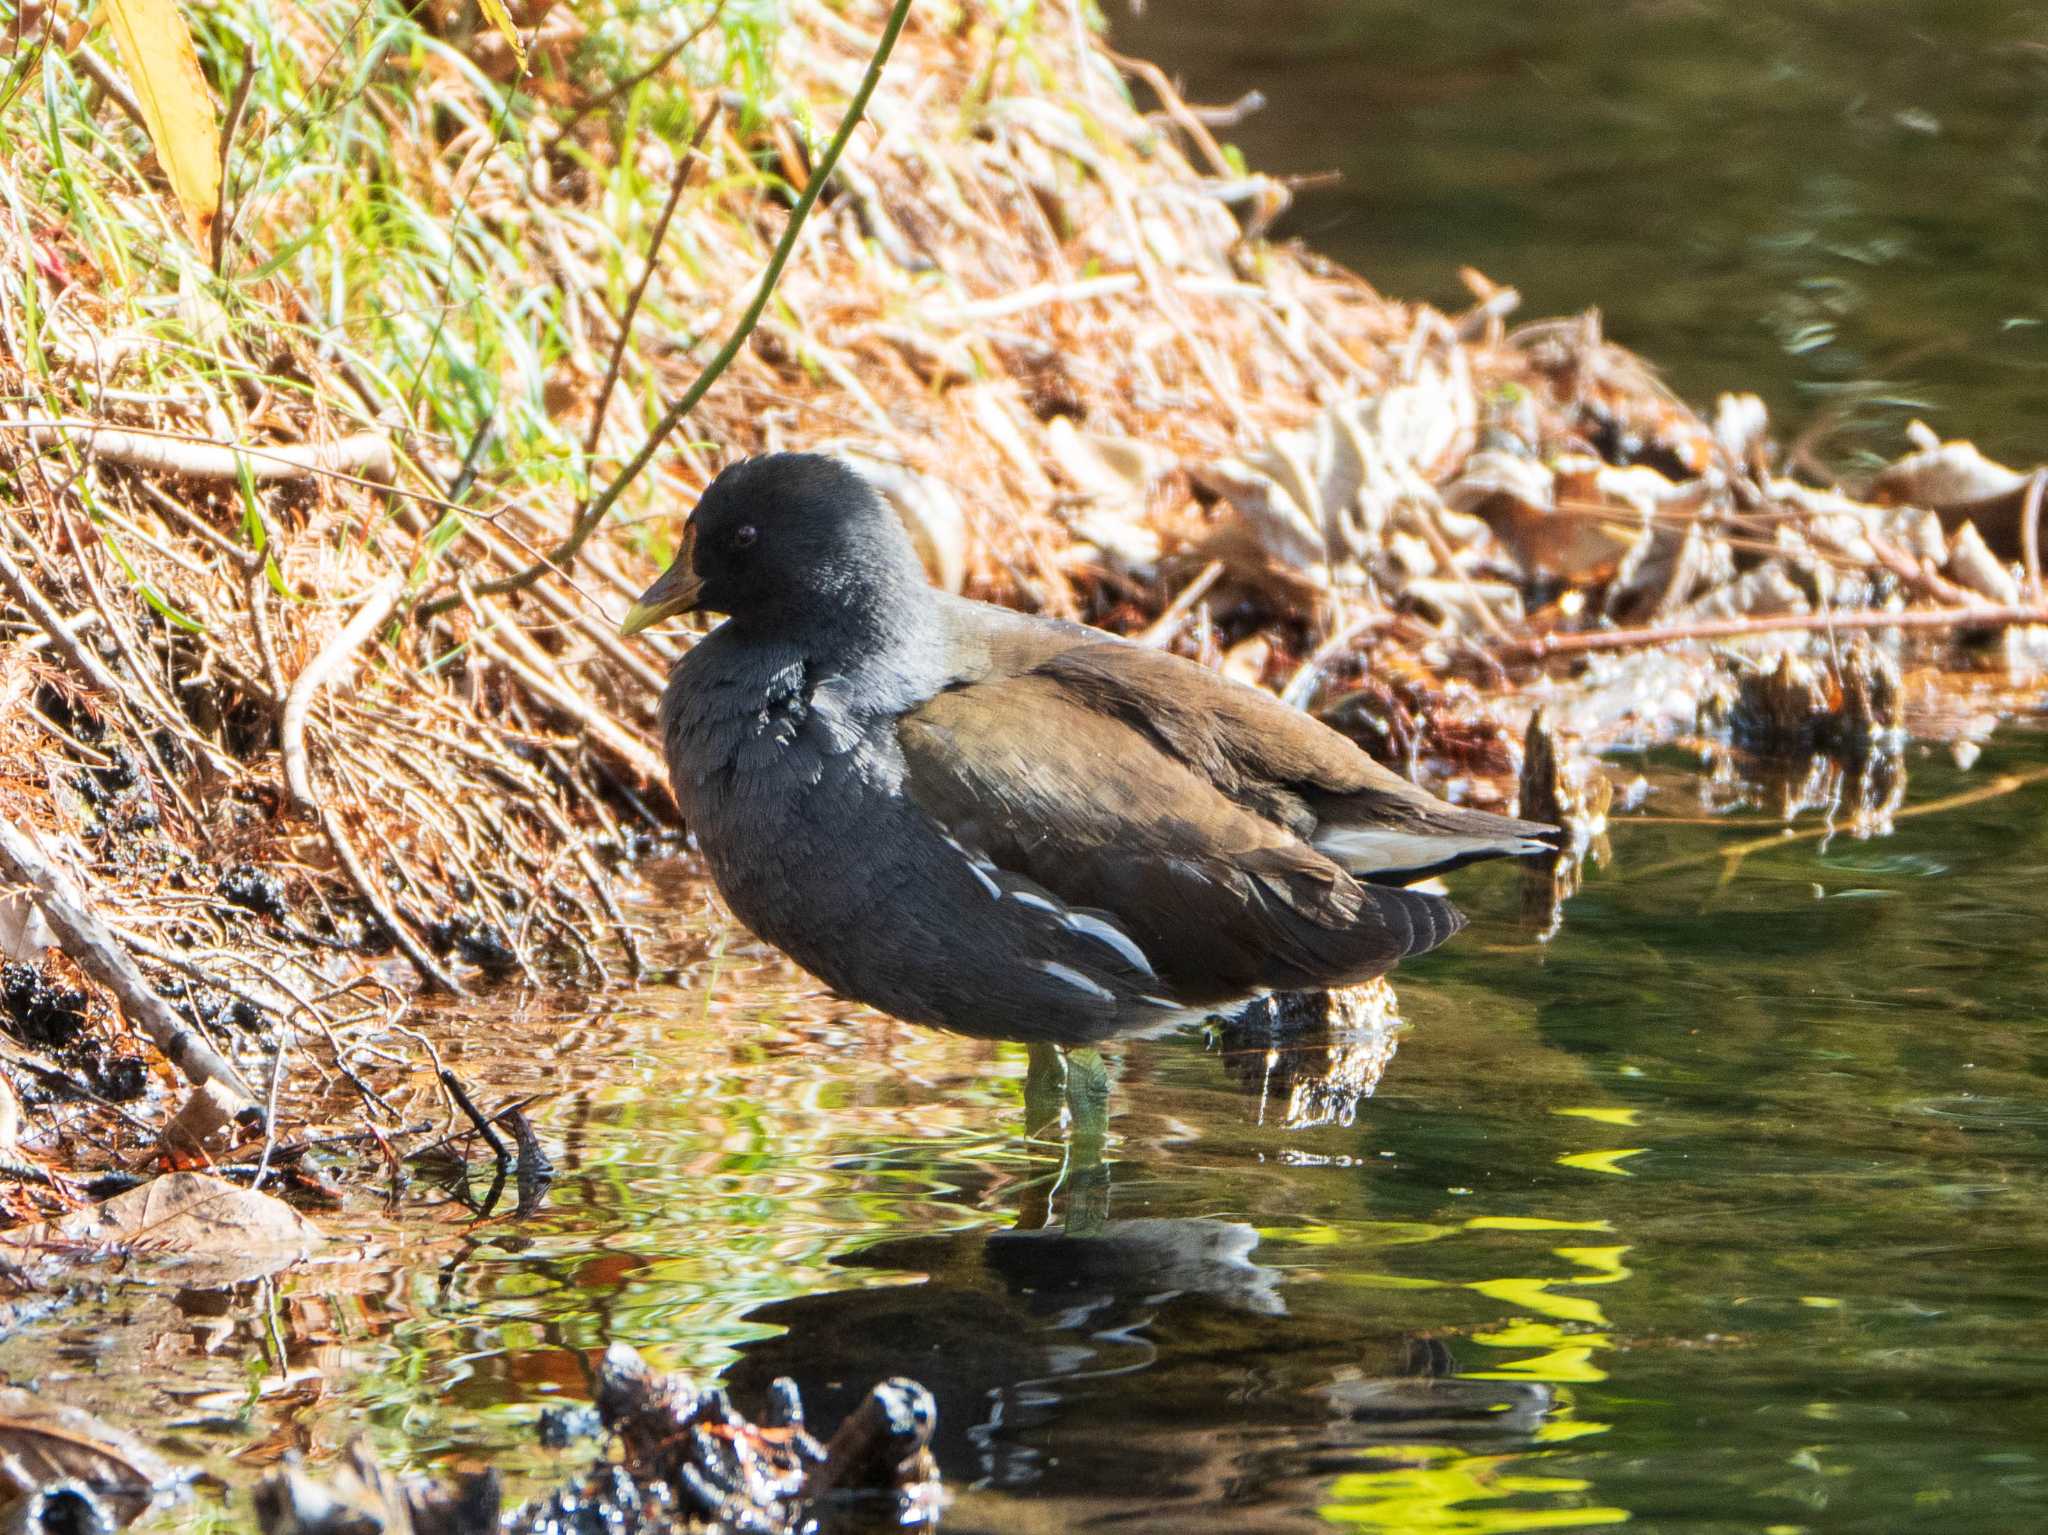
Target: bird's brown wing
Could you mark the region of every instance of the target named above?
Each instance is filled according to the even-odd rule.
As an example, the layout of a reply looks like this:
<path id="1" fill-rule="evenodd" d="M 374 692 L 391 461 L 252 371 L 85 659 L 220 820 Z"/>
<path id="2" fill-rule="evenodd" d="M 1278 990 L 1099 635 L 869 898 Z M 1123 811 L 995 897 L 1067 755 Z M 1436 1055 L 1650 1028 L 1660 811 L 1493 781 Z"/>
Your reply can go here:
<path id="1" fill-rule="evenodd" d="M 1450 937 L 1461 921 L 1439 896 L 1364 885 L 1275 820 L 1221 790 L 1215 780 L 1122 713 L 1096 707 L 1046 664 L 1018 674 L 997 670 L 945 691 L 899 720 L 909 796 L 955 840 L 998 870 L 1023 876 L 1092 918 L 1111 921 L 1139 946 L 1168 995 L 1185 1002 L 1220 1000 L 1260 988 L 1303 989 L 1362 980 Z"/>
<path id="2" fill-rule="evenodd" d="M 1100 640 L 1067 646 L 1038 660 L 1033 672 L 1054 682 L 1092 712 L 1114 717 L 1234 802 L 1276 823 L 1361 878 L 1401 883 L 1483 858 L 1543 852 L 1556 844 L 1556 828 L 1447 804 L 1379 764 L 1346 737 L 1265 693 L 1168 654 L 1124 642 Z"/>

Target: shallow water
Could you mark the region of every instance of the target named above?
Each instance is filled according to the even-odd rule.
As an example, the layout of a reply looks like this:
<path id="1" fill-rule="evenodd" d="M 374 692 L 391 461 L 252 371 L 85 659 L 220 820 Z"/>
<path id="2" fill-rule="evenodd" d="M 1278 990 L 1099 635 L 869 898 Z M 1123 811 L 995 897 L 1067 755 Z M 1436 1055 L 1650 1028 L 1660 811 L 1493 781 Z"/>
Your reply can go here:
<path id="1" fill-rule="evenodd" d="M 824 1000 L 684 885 L 675 892 L 680 981 L 588 1015 L 556 1005 L 447 1022 L 450 1061 L 487 1096 L 544 1092 L 533 1120 L 563 1174 L 537 1217 L 482 1225 L 424 1180 L 406 1194 L 399 1231 L 363 1212 L 373 1251 L 225 1293 L 138 1285 L 0 1340 L 0 1371 L 151 1430 L 166 1449 L 243 1483 L 294 1446 L 323 1458 L 363 1431 L 390 1462 L 424 1468 L 496 1463 L 533 1492 L 570 1460 L 535 1447 L 540 1409 L 587 1394 L 585 1364 L 618 1339 L 673 1367 L 727 1379 L 746 1408 L 775 1373 L 793 1374 L 825 1424 L 876 1378 L 910 1373 L 937 1393 L 953 1530 L 1342 1528 L 1502 1533 L 1632 1523 L 1653 1531 L 2033 1531 L 2048 1525 L 2048 923 L 2048 730 L 2003 731 L 1968 772 L 1940 749 L 1913 749 L 1893 834 L 1859 841 L 1806 811 L 1783 833 L 1768 790 L 1673 754 L 1611 765 L 1650 784 L 1547 945 L 1531 939 L 1516 870 L 1479 869 L 1457 878 L 1473 929 L 1396 976 L 1406 1026 L 1374 1096 L 1320 1126 L 1288 1128 L 1287 1060 L 1217 1055 L 1199 1031 L 1118 1047 L 1106 1168 L 1063 1168 L 1059 1135 L 1025 1136 L 1021 1049 L 929 1035 Z M 221 1518 L 211 1493 L 159 1519 L 194 1530 Z"/>
<path id="2" fill-rule="evenodd" d="M 1256 88 L 1270 105 L 1222 133 L 1258 168 L 1283 173 L 1342 172 L 1341 185 L 1305 192 L 1283 231 L 1301 234 L 1396 296 L 1468 305 L 1456 271 L 1468 263 L 1525 294 L 1524 317 L 1602 308 L 1613 336 L 1659 363 L 1688 398 L 1707 404 L 1720 389 L 1758 390 L 1791 434 L 1825 410 L 1843 413 L 1832 453 L 1902 451 L 1898 428 L 1914 413 L 2024 464 L 2048 454 L 2048 64 L 2048 6 L 2023 0 L 1619 0 L 1610 4 L 1403 0 L 1150 0 L 1137 15 L 1121 2 L 1106 7 L 1120 47 L 1161 61 L 1200 103 L 1224 103 Z"/>

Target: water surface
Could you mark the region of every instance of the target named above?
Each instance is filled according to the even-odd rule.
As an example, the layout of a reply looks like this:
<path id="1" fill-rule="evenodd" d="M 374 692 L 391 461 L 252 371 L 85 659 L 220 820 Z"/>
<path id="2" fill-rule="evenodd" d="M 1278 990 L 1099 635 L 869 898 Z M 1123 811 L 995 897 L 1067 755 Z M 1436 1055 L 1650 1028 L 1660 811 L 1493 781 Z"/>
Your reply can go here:
<path id="1" fill-rule="evenodd" d="M 1827 412 L 1841 429 L 1834 455 L 1901 452 L 1899 428 L 1914 413 L 2026 465 L 2048 453 L 2048 6 L 2026 0 L 1619 0 L 1609 4 L 1403 0 L 1153 0 L 1108 8 L 1119 46 L 1161 61 L 1204 104 L 1262 91 L 1267 109 L 1224 131 L 1258 168 L 1280 173 L 1342 172 L 1340 184 L 1305 191 L 1283 231 L 1302 235 L 1394 296 L 1468 305 L 1456 271 L 1468 263 L 1523 291 L 1527 316 L 1601 308 L 1615 337 L 1651 357 L 1697 403 L 1734 388 L 1763 393 L 1790 435 Z"/>
<path id="2" fill-rule="evenodd" d="M 670 895 L 680 981 L 590 1013 L 552 1004 L 445 1023 L 449 1059 L 490 1098 L 526 1092 L 563 1176 L 537 1217 L 481 1225 L 424 1179 L 407 1191 L 397 1234 L 369 1212 L 328 1223 L 377 1239 L 365 1255 L 222 1293 L 140 1285 L 0 1341 L 0 1371 L 152 1429 L 163 1446 L 242 1484 L 291 1447 L 326 1458 L 361 1431 L 396 1465 L 508 1467 L 513 1496 L 543 1486 L 565 1463 L 534 1445 L 542 1407 L 587 1395 L 587 1365 L 613 1339 L 733 1388 L 743 1407 L 779 1372 L 797 1377 L 824 1422 L 884 1375 L 914 1374 L 938 1394 L 953 1529 L 1531 1531 L 1633 1524 L 1648 1531 L 2038 1531 L 2048 1519 L 2048 806 L 2048 731 L 2007 731 L 1965 772 L 1942 749 L 1914 749 L 1892 835 L 1858 841 L 1811 808 L 1779 822 L 1780 790 L 1673 754 L 1612 763 L 1650 787 L 1546 945 L 1530 936 L 1517 871 L 1490 867 L 1457 878 L 1474 927 L 1396 977 L 1407 1030 L 1355 1114 L 1304 1097 L 1323 1123 L 1290 1128 L 1288 1078 L 1325 1062 L 1217 1052 L 1200 1030 L 1120 1047 L 1105 1177 L 1064 1172 L 1058 1135 L 1025 1136 L 1021 1049 L 926 1034 L 823 999 L 684 884 Z M 161 1517 L 180 1529 L 216 1523 L 212 1495 Z"/>

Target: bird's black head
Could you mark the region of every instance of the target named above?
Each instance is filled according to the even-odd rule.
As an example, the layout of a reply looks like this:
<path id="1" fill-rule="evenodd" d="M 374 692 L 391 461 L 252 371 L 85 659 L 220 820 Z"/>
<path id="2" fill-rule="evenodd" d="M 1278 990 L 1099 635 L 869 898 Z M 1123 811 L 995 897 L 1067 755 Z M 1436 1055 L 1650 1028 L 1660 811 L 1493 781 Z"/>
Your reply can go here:
<path id="1" fill-rule="evenodd" d="M 816 454 L 781 453 L 735 462 L 716 477 L 693 510 L 674 561 L 627 615 L 622 632 L 632 634 L 670 615 L 701 609 L 730 616 L 750 628 L 796 631 L 822 626 L 854 633 L 886 626 L 899 610 L 919 610 L 929 601 L 922 566 L 899 519 L 864 478 L 839 460 Z"/>

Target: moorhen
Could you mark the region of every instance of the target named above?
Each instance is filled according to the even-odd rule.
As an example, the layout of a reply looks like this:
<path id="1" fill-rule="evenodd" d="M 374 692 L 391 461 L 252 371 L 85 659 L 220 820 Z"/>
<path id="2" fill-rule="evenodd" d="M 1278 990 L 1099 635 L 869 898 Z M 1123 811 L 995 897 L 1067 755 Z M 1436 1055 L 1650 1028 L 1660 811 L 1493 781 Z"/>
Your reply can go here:
<path id="1" fill-rule="evenodd" d="M 699 608 L 728 616 L 675 666 L 660 713 L 675 795 L 723 897 L 744 924 L 840 992 L 909 1021 L 974 1035 L 1074 1046 L 1209 1013 L 1249 995 L 1355 984 L 1446 941 L 1464 922 L 1445 897 L 1403 887 L 1476 859 L 1547 852 L 1554 828 L 1446 804 L 1381 766 L 1345 737 L 1264 693 L 1172 655 L 1096 631 L 947 595 L 928 585 L 908 533 L 865 480 L 834 458 L 784 452 L 732 464 L 710 484 L 685 527 L 675 560 L 625 617 L 624 634 Z"/>

